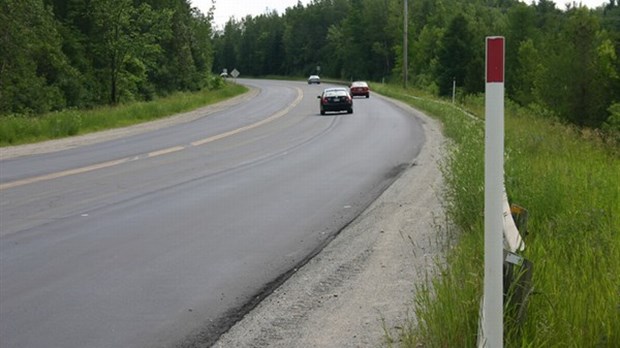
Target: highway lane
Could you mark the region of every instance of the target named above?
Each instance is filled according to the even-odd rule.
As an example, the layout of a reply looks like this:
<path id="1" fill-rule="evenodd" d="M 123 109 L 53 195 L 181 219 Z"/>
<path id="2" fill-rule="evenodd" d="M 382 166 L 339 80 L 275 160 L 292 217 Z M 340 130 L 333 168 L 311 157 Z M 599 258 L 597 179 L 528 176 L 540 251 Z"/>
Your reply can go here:
<path id="1" fill-rule="evenodd" d="M 379 96 L 354 100 L 354 114 L 319 115 L 317 96 L 325 86 L 293 82 L 242 80 L 261 91 L 253 100 L 194 121 L 131 137 L 49 154 L 0 161 L 0 240 L 0 347 L 148 347 L 211 342 L 258 296 L 282 276 L 316 252 L 382 192 L 393 181 L 401 169 L 411 164 L 425 141 L 419 121 Z"/>

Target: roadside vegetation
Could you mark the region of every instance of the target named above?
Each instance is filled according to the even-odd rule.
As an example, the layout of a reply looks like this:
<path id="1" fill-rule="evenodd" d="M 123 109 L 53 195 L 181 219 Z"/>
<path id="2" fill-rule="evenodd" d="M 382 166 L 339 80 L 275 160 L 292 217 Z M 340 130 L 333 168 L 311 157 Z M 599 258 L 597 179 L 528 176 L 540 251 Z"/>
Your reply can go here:
<path id="1" fill-rule="evenodd" d="M 220 82 L 221 86 L 217 89 L 194 92 L 179 92 L 150 101 L 133 102 L 111 106 L 103 106 L 91 109 L 83 109 L 67 110 L 49 113 L 35 117 L 30 117 L 23 115 L 0 116 L 0 146 L 14 145 L 41 141 L 77 135 L 114 128 L 123 127 L 153 120 L 196 109 L 203 106 L 216 103 L 243 93 L 247 91 L 246 87 L 232 83 Z"/>
<path id="2" fill-rule="evenodd" d="M 510 201 L 526 207 L 529 211 L 528 234 L 525 238 L 527 247 L 523 255 L 534 263 L 533 283 L 535 292 L 529 297 L 526 320 L 520 324 L 505 318 L 506 347 L 617 347 L 620 340 L 620 184 L 620 148 L 616 139 L 599 131 L 571 126 L 538 109 L 521 107 L 509 102 L 506 108 L 506 128 L 505 183 Z M 426 96 L 421 98 L 417 92 L 395 87 L 374 85 L 376 91 L 402 100 L 441 120 L 444 125 L 444 133 L 452 141 L 443 169 L 446 181 L 445 204 L 452 225 L 446 227 L 451 237 L 459 241 L 450 248 L 446 260 L 440 263 L 440 275 L 428 286 L 421 286 L 415 299 L 416 323 L 403 330 L 402 339 L 404 347 L 475 347 L 483 279 L 484 143 L 484 125 L 447 102 Z M 483 98 L 469 97 L 462 100 L 460 105 L 482 120 L 484 105 Z"/>

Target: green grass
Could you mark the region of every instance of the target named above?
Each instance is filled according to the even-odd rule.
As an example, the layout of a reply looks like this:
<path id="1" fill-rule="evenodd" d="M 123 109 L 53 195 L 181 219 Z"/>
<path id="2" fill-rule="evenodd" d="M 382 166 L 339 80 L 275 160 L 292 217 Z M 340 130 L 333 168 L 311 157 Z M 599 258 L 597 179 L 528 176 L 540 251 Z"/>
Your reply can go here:
<path id="1" fill-rule="evenodd" d="M 246 92 L 247 88 L 240 85 L 228 83 L 218 90 L 205 90 L 191 93 L 187 92 L 173 94 L 167 97 L 148 102 L 137 102 L 86 110 L 69 110 L 38 116 L 0 116 L 0 146 L 23 144 L 89 133 L 112 128 L 123 127 L 157 119 L 194 109 L 221 101 Z"/>
<path id="2" fill-rule="evenodd" d="M 529 299 L 526 321 L 520 328 L 507 318 L 505 322 L 505 347 L 620 347 L 620 154 L 618 145 L 595 132 L 561 124 L 536 112 L 506 103 L 506 153 L 505 157 L 506 187 L 511 201 L 527 208 L 530 215 L 528 225 L 530 233 L 526 238 L 527 248 L 524 255 L 534 263 L 533 283 L 535 292 Z M 440 265 L 441 273 L 430 285 L 419 287 L 415 300 L 415 309 L 418 325 L 411 324 L 401 337 L 404 347 L 476 347 L 479 305 L 483 278 L 483 231 L 484 171 L 483 167 L 484 137 L 483 124 L 470 119 L 463 112 L 444 102 L 439 102 L 428 96 L 420 99 L 410 97 L 417 92 L 386 86 L 374 85 L 376 91 L 405 101 L 442 121 L 445 135 L 453 141 L 442 168 L 446 180 L 445 203 L 452 230 L 458 230 L 458 244 L 447 254 L 447 260 Z M 479 116 L 484 112 L 484 100 L 480 98 L 466 99 L 467 109 Z"/>

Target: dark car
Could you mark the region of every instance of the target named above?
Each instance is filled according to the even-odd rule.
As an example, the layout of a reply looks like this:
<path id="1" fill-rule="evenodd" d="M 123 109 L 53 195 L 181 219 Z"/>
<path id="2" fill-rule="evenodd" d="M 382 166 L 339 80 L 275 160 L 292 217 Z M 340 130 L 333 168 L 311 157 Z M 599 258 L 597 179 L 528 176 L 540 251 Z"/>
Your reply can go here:
<path id="1" fill-rule="evenodd" d="M 351 83 L 350 88 L 350 94 L 353 96 L 364 96 L 369 99 L 369 94 L 370 90 L 368 85 L 366 82 L 362 81 L 356 81 Z"/>
<path id="2" fill-rule="evenodd" d="M 320 111 L 321 115 L 325 115 L 326 111 L 346 111 L 350 114 L 353 113 L 353 104 L 351 95 L 343 88 L 336 89 L 327 89 L 323 91 L 322 95 L 317 97 L 320 99 Z"/>

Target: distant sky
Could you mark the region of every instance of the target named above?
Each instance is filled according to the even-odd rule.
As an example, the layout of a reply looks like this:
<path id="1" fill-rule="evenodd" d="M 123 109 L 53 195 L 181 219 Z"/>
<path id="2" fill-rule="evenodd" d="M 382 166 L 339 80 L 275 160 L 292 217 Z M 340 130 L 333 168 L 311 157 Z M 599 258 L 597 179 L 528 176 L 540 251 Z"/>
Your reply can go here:
<path id="1" fill-rule="evenodd" d="M 229 18 L 233 16 L 237 19 L 241 19 L 249 14 L 253 16 L 259 15 L 265 13 L 268 8 L 269 11 L 276 10 L 279 14 L 283 14 L 286 8 L 295 6 L 298 0 L 216 0 L 215 7 L 214 17 L 215 27 L 222 28 Z M 192 0 L 192 5 L 199 8 L 203 13 L 207 13 L 211 6 L 211 0 Z M 594 8 L 604 3 L 608 3 L 608 0 L 582 0 L 574 2 L 581 3 L 590 8 Z M 572 3 L 572 0 L 554 0 L 559 9 L 564 9 L 566 3 Z M 307 5 L 312 0 L 301 0 L 302 4 Z M 525 3 L 532 3 L 533 0 L 526 0 Z"/>
<path id="2" fill-rule="evenodd" d="M 276 10 L 281 16 L 284 13 L 286 8 L 295 6 L 298 0 L 216 0 L 214 15 L 214 20 L 216 27 L 223 28 L 224 24 L 233 16 L 238 20 L 243 18 L 249 14 L 255 16 L 262 14 L 268 11 Z M 212 4 L 211 0 L 191 0 L 192 5 L 199 8 L 203 13 L 207 13 Z M 302 5 L 307 5 L 312 0 L 301 0 Z"/>

